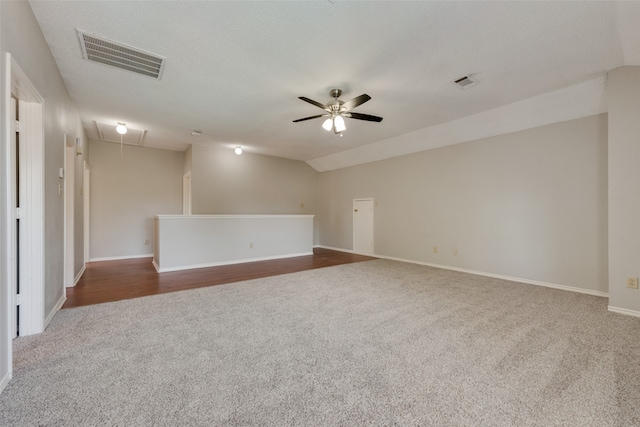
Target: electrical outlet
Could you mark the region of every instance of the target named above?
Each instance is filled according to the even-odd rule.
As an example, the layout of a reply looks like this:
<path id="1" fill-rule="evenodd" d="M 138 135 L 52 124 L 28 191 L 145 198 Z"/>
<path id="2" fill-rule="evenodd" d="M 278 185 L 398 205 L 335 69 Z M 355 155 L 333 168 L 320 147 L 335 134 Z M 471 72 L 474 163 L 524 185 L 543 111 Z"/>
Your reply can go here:
<path id="1" fill-rule="evenodd" d="M 150 243 L 150 240 L 144 240 L 144 244 L 147 245 L 151 244 Z"/>
<path id="2" fill-rule="evenodd" d="M 433 248 L 433 253 L 437 254 L 438 252 L 438 248 L 439 247 L 435 246 Z"/>
<path id="3" fill-rule="evenodd" d="M 249 245 L 249 246 L 251 250 L 254 246 L 255 245 L 251 242 Z"/>
<path id="4" fill-rule="evenodd" d="M 638 277 L 627 277 L 626 282 L 626 284 L 627 288 L 638 289 L 639 285 L 639 281 Z"/>
<path id="5" fill-rule="evenodd" d="M 305 204 L 304 203 L 300 203 L 300 208 L 303 209 L 305 208 Z"/>
<path id="6" fill-rule="evenodd" d="M 456 248 L 454 250 L 453 248 L 453 252 L 452 250 L 454 256 L 458 255 L 458 249 Z"/>

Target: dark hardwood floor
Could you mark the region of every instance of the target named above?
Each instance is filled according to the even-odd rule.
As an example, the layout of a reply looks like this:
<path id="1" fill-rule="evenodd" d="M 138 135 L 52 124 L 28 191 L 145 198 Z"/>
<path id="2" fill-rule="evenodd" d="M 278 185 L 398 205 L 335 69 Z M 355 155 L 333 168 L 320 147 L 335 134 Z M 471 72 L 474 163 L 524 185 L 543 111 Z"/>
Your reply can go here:
<path id="1" fill-rule="evenodd" d="M 64 305 L 63 309 L 183 290 L 216 285 L 307 270 L 375 259 L 371 257 L 319 248 L 315 248 L 313 255 L 265 261 L 229 265 L 172 272 L 157 273 L 151 263 L 151 258 L 144 258 L 114 261 L 92 262 L 87 264 L 86 270 L 74 288 L 67 288 L 67 300 Z"/>

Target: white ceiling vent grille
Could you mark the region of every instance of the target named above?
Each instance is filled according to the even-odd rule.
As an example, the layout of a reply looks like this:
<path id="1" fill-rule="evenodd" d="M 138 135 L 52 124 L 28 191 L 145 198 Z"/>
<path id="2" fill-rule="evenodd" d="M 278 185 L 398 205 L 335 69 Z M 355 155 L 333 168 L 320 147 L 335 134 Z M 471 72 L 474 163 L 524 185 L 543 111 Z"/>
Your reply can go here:
<path id="1" fill-rule="evenodd" d="M 463 89 L 466 89 L 475 86 L 477 83 L 477 81 L 468 76 L 469 75 L 462 77 L 453 81 L 454 84 Z"/>
<path id="2" fill-rule="evenodd" d="M 76 29 L 80 41 L 83 58 L 92 61 L 101 63 L 159 79 L 161 77 L 166 58 L 158 55 L 113 41 Z"/>

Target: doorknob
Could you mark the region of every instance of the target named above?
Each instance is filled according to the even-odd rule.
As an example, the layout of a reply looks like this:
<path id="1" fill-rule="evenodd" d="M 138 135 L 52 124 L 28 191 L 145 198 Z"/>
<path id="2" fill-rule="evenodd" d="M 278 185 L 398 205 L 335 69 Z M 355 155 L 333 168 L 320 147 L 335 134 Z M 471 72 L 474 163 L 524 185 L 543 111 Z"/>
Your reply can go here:
<path id="1" fill-rule="evenodd" d="M 354 209 L 354 212 L 358 212 L 358 210 L 356 209 Z"/>

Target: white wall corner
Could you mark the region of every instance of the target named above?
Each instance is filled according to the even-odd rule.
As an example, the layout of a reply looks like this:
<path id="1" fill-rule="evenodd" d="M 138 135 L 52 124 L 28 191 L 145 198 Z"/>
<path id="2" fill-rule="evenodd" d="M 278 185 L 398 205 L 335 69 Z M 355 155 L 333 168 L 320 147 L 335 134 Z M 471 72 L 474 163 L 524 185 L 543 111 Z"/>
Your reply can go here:
<path id="1" fill-rule="evenodd" d="M 10 371 L 8 371 L 0 381 L 0 394 L 1 394 L 8 384 L 12 377 L 12 372 Z"/>
<path id="2" fill-rule="evenodd" d="M 82 276 L 86 270 L 86 263 L 85 263 L 82 268 L 79 272 L 74 279 L 73 287 L 75 287 Z"/>
<path id="3" fill-rule="evenodd" d="M 45 320 L 44 325 L 43 331 L 45 330 L 55 315 L 62 307 L 66 301 L 66 296 L 63 295 L 58 301 L 53 309 L 50 313 Z"/>

